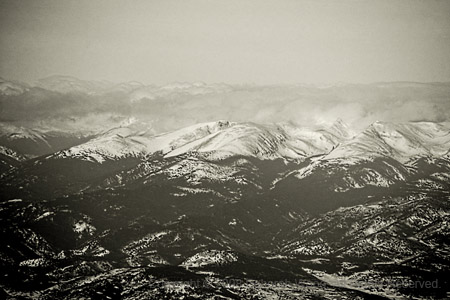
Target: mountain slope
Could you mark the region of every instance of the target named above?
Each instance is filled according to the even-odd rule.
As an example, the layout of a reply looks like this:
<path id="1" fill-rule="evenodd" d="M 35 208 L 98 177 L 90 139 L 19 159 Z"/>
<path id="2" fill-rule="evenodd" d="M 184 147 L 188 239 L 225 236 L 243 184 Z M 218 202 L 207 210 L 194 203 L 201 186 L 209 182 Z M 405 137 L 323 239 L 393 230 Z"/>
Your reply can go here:
<path id="1" fill-rule="evenodd" d="M 288 124 L 272 125 L 261 125 L 250 123 L 235 123 L 225 121 L 202 123 L 172 132 L 158 135 L 154 135 L 145 128 L 145 124 L 113 129 L 87 143 L 57 153 L 53 157 L 77 157 L 100 162 L 106 159 L 119 159 L 123 157 L 146 155 L 161 151 L 167 158 L 191 152 L 203 153 L 217 159 L 238 155 L 247 156 L 252 156 L 264 159 L 283 158 L 304 158 L 308 156 L 327 153 L 340 142 L 348 138 L 348 133 L 345 128 L 334 125 L 330 128 L 299 128 Z"/>
<path id="2" fill-rule="evenodd" d="M 27 159 L 22 155 L 13 150 L 6 147 L 0 145 L 0 174 L 12 168 L 13 167 L 17 166 L 23 161 Z"/>
<path id="3" fill-rule="evenodd" d="M 188 291 L 224 297 L 250 298 L 249 286 L 262 299 L 270 296 L 316 298 L 325 293 L 328 298 L 381 297 L 442 297 L 447 291 L 446 273 L 450 265 L 447 252 L 450 178 L 450 162 L 445 151 L 446 124 L 375 124 L 355 137 L 342 122 L 310 128 L 299 127 L 293 124 L 257 124 L 220 121 L 200 124 L 156 136 L 148 124 L 134 122 L 102 133 L 85 143 L 20 163 L 0 177 L 1 208 L 0 213 L 1 227 L 0 265 L 8 276 L 0 283 L 9 295 L 28 295 L 25 287 L 43 298 L 92 296 L 96 291 L 112 297 L 134 297 L 166 294 L 166 286 L 178 280 L 197 278 L 208 282 L 210 289 L 202 290 L 194 285 L 184 285 Z M 443 285 L 433 290 L 409 289 L 404 282 L 438 279 Z M 120 281 L 131 278 L 140 284 L 152 287 L 152 291 L 123 286 Z M 257 280 L 276 280 L 282 286 L 261 282 Z M 239 280 L 237 284 L 226 284 L 229 279 Z M 392 142 L 406 139 L 409 144 Z M 64 280 L 64 287 L 56 286 Z M 182 295 L 179 290 L 171 295 Z"/>
<path id="4" fill-rule="evenodd" d="M 376 122 L 361 133 L 342 143 L 326 155 L 312 158 L 307 166 L 291 173 L 277 182 L 273 189 L 273 194 L 292 194 L 303 195 L 302 202 L 310 209 L 321 211 L 321 204 L 325 210 L 343 205 L 355 204 L 363 199 L 395 194 L 399 189 L 411 188 L 408 182 L 415 181 L 430 181 L 429 176 L 433 175 L 446 177 L 449 171 L 449 161 L 446 156 L 450 147 L 450 127 L 448 123 L 419 123 L 397 124 L 383 123 Z M 333 197 L 334 201 L 328 201 L 330 191 L 334 192 Z"/>
<path id="5" fill-rule="evenodd" d="M 87 141 L 91 137 L 76 134 L 54 131 L 44 132 L 40 130 L 30 129 L 25 127 L 12 125 L 7 123 L 0 122 L 0 145 L 4 146 L 20 153 L 28 157 L 34 157 L 52 153 L 59 150 Z"/>
<path id="6" fill-rule="evenodd" d="M 439 123 L 423 122 L 400 124 L 396 124 L 384 122 L 376 122 L 354 138 L 340 146 L 324 158 L 329 160 L 336 159 L 359 159 L 378 157 L 390 157 L 402 162 L 406 162 L 416 156 L 431 156 L 438 157 L 442 156 L 448 152 L 450 148 L 450 123 Z"/>

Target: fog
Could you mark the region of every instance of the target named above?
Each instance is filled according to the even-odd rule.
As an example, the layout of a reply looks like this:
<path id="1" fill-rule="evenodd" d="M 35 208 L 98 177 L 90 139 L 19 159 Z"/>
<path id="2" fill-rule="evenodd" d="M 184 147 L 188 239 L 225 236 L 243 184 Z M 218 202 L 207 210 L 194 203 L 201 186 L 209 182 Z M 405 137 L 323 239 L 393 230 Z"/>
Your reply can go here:
<path id="1" fill-rule="evenodd" d="M 0 121 L 46 129 L 70 127 L 77 128 L 106 129 L 138 121 L 147 122 L 150 129 L 157 133 L 168 131 L 201 122 L 222 120 L 263 123 L 292 122 L 305 126 L 311 126 L 322 123 L 330 123 L 339 118 L 356 129 L 361 129 L 375 121 L 397 122 L 424 121 L 444 122 L 450 120 L 450 84 L 440 83 L 427 84 L 400 82 L 401 83 L 347 84 L 329 87 L 321 87 L 298 85 L 261 86 L 257 85 L 229 85 L 183 84 L 179 86 L 142 86 L 125 91 L 99 90 L 95 92 L 52 91 L 39 87 L 32 87 L 20 94 L 0 97 Z"/>

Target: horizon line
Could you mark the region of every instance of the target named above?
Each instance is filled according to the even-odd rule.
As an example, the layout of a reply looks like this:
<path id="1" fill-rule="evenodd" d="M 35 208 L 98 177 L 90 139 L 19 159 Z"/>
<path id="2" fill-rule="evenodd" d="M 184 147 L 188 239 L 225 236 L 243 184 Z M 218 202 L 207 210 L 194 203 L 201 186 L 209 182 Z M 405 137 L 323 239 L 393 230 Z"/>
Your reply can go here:
<path id="1" fill-rule="evenodd" d="M 259 86 L 263 87 L 278 86 L 295 86 L 316 87 L 333 87 L 353 85 L 361 85 L 359 86 L 368 85 L 391 84 L 450 84 L 450 80 L 446 81 L 427 81 L 405 80 L 382 81 L 362 82 L 339 81 L 329 82 L 308 82 L 276 83 L 257 83 L 253 82 L 233 83 L 222 81 L 212 82 L 208 82 L 201 80 L 190 81 L 180 80 L 169 81 L 161 84 L 153 83 L 145 83 L 141 81 L 132 79 L 123 81 L 112 81 L 104 79 L 86 79 L 77 77 L 72 75 L 60 74 L 54 74 L 48 76 L 42 77 L 32 81 L 8 78 L 0 75 L 0 79 L 9 82 L 28 85 L 34 87 L 42 80 L 53 78 L 71 78 L 78 81 L 89 82 L 107 83 L 117 85 L 127 83 L 137 83 L 146 86 L 152 86 L 161 87 L 177 83 L 182 84 L 197 84 L 208 85 L 223 84 L 231 86 Z"/>

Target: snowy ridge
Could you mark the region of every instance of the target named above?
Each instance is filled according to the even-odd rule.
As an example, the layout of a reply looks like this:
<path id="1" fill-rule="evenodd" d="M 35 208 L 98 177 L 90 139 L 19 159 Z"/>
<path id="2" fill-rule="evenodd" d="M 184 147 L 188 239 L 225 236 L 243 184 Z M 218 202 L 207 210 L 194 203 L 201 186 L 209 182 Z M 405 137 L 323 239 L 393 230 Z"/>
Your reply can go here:
<path id="1" fill-rule="evenodd" d="M 160 152 L 167 158 L 191 152 L 199 153 L 211 159 L 221 159 L 232 156 L 238 155 L 256 157 L 263 159 L 285 158 L 302 159 L 308 156 L 327 153 L 348 137 L 348 133 L 341 128 L 337 130 L 334 125 L 328 129 L 323 127 L 313 128 L 300 128 L 287 124 L 271 124 L 263 125 L 251 123 L 234 123 L 225 121 L 198 124 L 175 131 L 154 136 L 146 128 L 132 125 L 111 130 L 86 143 L 60 152 L 53 156 L 58 157 L 76 157 L 91 161 L 102 162 L 108 159 L 119 159 L 123 157 L 145 155 Z"/>
<path id="2" fill-rule="evenodd" d="M 8 148 L 0 145 L 0 155 L 4 155 L 5 156 L 13 159 L 17 161 L 22 161 L 26 159 L 24 156 L 11 149 Z"/>
<path id="3" fill-rule="evenodd" d="M 419 122 L 399 124 L 376 122 L 362 132 L 351 138 L 344 140 L 327 154 L 322 156 L 312 157 L 309 164 L 291 173 L 300 181 L 310 177 L 317 181 L 325 179 L 335 181 L 332 191 L 341 193 L 370 186 L 387 188 L 399 182 L 405 182 L 410 177 L 417 173 L 421 163 L 435 165 L 437 160 L 441 161 L 445 166 L 450 147 L 450 123 Z M 427 188 L 444 189 L 443 185 L 438 182 L 418 181 L 415 188 Z"/>
<path id="4" fill-rule="evenodd" d="M 214 264 L 215 265 L 221 265 L 237 261 L 238 259 L 237 255 L 229 251 L 212 250 L 208 250 L 195 254 L 194 256 L 190 257 L 183 262 L 181 266 L 188 268 L 196 268 L 200 267 Z"/>
<path id="5" fill-rule="evenodd" d="M 62 158 L 67 157 L 74 157 L 89 161 L 101 163 L 107 160 L 115 160 L 131 156 L 140 156 L 157 152 L 161 152 L 166 154 L 195 140 L 211 134 L 224 127 L 229 126 L 229 122 L 213 122 L 211 123 L 202 123 L 172 132 L 155 136 L 148 132 L 146 127 L 142 128 L 134 126 L 115 128 L 83 144 L 56 153 L 50 157 Z"/>
<path id="6" fill-rule="evenodd" d="M 359 134 L 353 137 L 351 131 L 341 120 L 327 126 L 310 127 L 300 127 L 289 123 L 271 124 L 239 123 L 222 121 L 198 124 L 163 134 L 155 135 L 146 124 L 131 123 L 126 126 L 113 129 L 84 144 L 56 153 L 55 157 L 75 157 L 91 161 L 102 162 L 109 159 L 114 160 L 130 156 L 137 157 L 159 152 L 168 158 L 188 153 L 198 153 L 209 159 L 221 159 L 232 156 L 241 156 L 256 157 L 260 159 L 274 159 L 279 158 L 302 159 L 318 155 L 325 155 L 313 165 L 320 165 L 324 163 L 353 164 L 363 161 L 371 161 L 378 157 L 388 157 L 404 163 L 415 157 L 425 156 L 440 157 L 448 154 L 450 147 L 450 126 L 446 123 L 431 123 L 425 122 L 417 123 L 397 124 L 376 122 Z"/>
<path id="7" fill-rule="evenodd" d="M 10 124 L 0 122 L 0 137 L 4 137 L 8 139 L 8 140 L 23 139 L 30 139 L 34 141 L 39 140 L 46 142 L 45 138 L 42 136 L 45 134 L 37 130 L 27 129 L 29 128 L 15 126 Z"/>
<path id="8" fill-rule="evenodd" d="M 106 139 L 104 138 L 97 138 L 86 143 L 66 150 L 61 151 L 53 155 L 50 155 L 50 157 L 64 158 L 68 157 L 79 158 L 83 160 L 94 162 L 102 163 L 108 160 L 112 160 L 132 156 L 140 156 L 144 151 L 146 147 L 135 140 L 125 138 L 119 135 L 115 135 Z"/>
<path id="9" fill-rule="evenodd" d="M 303 128 L 289 124 L 266 124 L 244 123 L 228 123 L 229 125 L 218 131 L 195 140 L 190 143 L 185 143 L 183 147 L 178 147 L 172 151 L 166 154 L 166 157 L 176 156 L 188 152 L 196 152 L 200 153 L 211 154 L 210 158 L 217 159 L 238 155 L 256 157 L 263 159 L 288 158 L 299 159 L 314 155 L 327 153 L 347 137 L 347 132 L 337 131 L 333 126 L 330 128 L 321 127 L 313 128 Z"/>
<path id="10" fill-rule="evenodd" d="M 432 156 L 439 157 L 445 155 L 450 150 L 450 123 L 444 123 L 420 122 L 414 123 L 398 124 L 383 122 L 376 122 L 361 133 L 350 140 L 344 143 L 323 158 L 329 160 L 338 159 L 351 160 L 370 159 L 376 157 L 391 157 L 401 162 L 405 162 L 416 156 Z"/>

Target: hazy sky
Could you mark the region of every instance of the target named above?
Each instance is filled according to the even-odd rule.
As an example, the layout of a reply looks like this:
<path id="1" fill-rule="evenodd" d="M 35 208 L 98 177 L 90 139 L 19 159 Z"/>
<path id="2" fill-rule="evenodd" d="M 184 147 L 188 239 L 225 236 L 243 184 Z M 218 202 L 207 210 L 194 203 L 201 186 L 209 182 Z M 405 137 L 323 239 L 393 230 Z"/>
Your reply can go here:
<path id="1" fill-rule="evenodd" d="M 142 82 L 159 84 L 175 81 L 193 81 L 266 84 L 271 83 L 302 83 L 401 81 L 450 81 L 450 1 L 349 0 L 345 1 L 289 0 L 258 1 L 234 0 L 125 1 L 109 0 L 81 0 L 71 1 L 53 0 L 0 0 L 0 76 L 10 79 L 30 81 L 46 76 L 58 74 L 70 75 L 85 79 L 104 79 L 114 81 L 138 80 Z"/>

